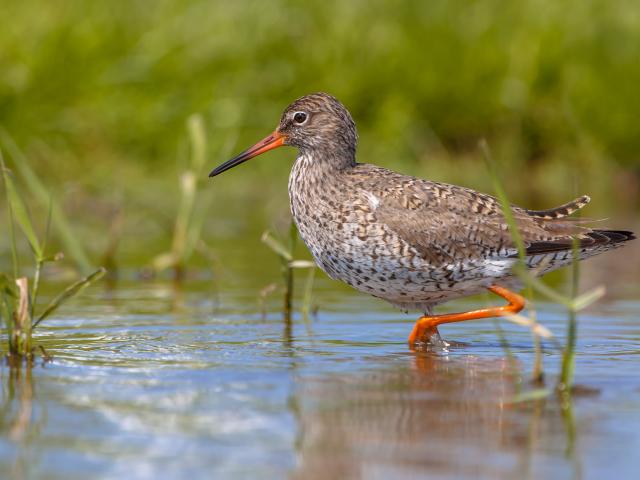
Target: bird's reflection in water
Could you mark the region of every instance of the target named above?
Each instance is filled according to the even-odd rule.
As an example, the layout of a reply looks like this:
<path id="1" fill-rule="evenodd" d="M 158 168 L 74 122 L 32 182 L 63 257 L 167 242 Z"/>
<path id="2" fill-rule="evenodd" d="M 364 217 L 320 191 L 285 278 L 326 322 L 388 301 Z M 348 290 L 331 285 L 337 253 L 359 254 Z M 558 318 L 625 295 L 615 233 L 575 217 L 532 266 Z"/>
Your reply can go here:
<path id="1" fill-rule="evenodd" d="M 297 443 L 298 463 L 292 478 L 409 478 L 428 474 L 450 478 L 467 477 L 510 477 L 528 470 L 526 452 L 531 451 L 532 431 L 536 432 L 536 408 L 528 407 L 526 412 L 510 404 L 516 392 L 515 384 L 520 374 L 517 366 L 502 358 L 463 357 L 417 353 L 390 360 L 390 365 L 377 370 L 301 379 L 293 401 L 299 426 Z"/>

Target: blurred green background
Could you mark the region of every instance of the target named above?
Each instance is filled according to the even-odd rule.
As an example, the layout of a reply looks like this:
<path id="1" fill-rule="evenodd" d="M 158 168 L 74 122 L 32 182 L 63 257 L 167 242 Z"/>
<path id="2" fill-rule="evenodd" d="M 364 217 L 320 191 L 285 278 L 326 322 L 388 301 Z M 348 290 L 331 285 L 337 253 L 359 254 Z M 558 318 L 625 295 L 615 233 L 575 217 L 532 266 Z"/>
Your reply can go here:
<path id="1" fill-rule="evenodd" d="M 1 145 L 10 166 L 17 159 L 7 153 L 7 142 L 15 143 L 50 192 L 59 201 L 93 258 L 98 258 L 119 237 L 119 260 L 149 261 L 154 255 L 170 248 L 180 195 L 179 181 L 190 156 L 187 122 L 192 113 L 202 115 L 207 140 L 206 165 L 199 174 L 201 190 L 196 200 L 205 209 L 203 238 L 215 249 L 218 239 L 250 238 L 254 248 L 262 228 L 287 217 L 286 178 L 295 153 L 283 148 L 213 180 L 205 178 L 209 170 L 270 132 L 289 101 L 312 91 L 326 91 L 338 97 L 352 112 L 360 133 L 359 160 L 444 182 L 492 191 L 477 142 L 486 137 L 501 168 L 511 200 L 531 208 L 547 208 L 587 192 L 594 200 L 585 215 L 611 218 L 610 226 L 624 226 L 629 216 L 636 219 L 640 200 L 640 5 L 636 0 L 408 1 L 177 1 L 6 0 L 2 2 L 3 27 L 0 31 L 0 126 L 4 133 Z M 33 216 L 43 225 L 47 207 L 30 200 Z"/>

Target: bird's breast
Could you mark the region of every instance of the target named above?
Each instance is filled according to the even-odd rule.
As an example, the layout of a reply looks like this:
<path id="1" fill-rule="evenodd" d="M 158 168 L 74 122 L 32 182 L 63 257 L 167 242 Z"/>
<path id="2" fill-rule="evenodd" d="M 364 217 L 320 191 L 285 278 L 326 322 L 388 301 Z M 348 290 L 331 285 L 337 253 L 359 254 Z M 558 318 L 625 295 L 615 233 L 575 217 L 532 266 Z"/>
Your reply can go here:
<path id="1" fill-rule="evenodd" d="M 375 214 L 378 200 L 374 195 L 358 194 L 338 175 L 309 174 L 312 167 L 305 158 L 299 158 L 292 170 L 289 182 L 289 190 L 291 211 L 301 237 L 311 252 L 317 264 L 332 278 L 341 280 L 361 290 L 380 296 L 385 293 L 387 282 L 400 279 L 405 272 L 424 270 L 423 261 L 393 232 L 377 221 Z"/>

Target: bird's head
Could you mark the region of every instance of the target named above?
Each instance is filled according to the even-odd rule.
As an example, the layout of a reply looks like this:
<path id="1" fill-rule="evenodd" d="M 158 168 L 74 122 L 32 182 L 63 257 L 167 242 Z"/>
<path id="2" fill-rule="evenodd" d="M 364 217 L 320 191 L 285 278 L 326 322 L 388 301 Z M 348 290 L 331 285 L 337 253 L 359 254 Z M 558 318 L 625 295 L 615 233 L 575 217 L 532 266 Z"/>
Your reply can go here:
<path id="1" fill-rule="evenodd" d="M 283 113 L 279 124 L 273 133 L 243 152 L 214 169 L 209 176 L 213 177 L 267 151 L 285 145 L 297 147 L 304 154 L 327 158 L 334 158 L 338 161 L 355 162 L 355 153 L 357 141 L 357 134 L 355 124 L 348 110 L 334 97 L 325 93 L 314 93 L 300 98 L 288 106 Z"/>

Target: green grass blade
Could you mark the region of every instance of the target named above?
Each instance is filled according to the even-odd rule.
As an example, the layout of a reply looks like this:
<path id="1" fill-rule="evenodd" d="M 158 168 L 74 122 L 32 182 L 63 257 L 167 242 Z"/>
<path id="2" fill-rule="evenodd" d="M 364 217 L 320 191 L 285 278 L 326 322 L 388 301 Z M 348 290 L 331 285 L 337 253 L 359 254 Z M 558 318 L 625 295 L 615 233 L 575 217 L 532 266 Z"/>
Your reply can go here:
<path id="1" fill-rule="evenodd" d="M 480 143 L 480 147 L 491 178 L 496 195 L 501 205 L 504 218 L 508 225 L 511 237 L 516 246 L 519 260 L 519 264 L 515 266 L 514 270 L 517 275 L 521 271 L 520 276 L 524 281 L 528 296 L 530 300 L 531 320 L 535 323 L 537 319 L 532 305 L 533 297 L 532 275 L 528 274 L 526 263 L 526 252 L 524 243 L 513 214 L 512 206 L 503 187 L 489 148 L 487 142 L 483 139 Z M 541 340 L 533 327 L 532 330 L 535 354 L 533 377 L 534 381 L 540 382 L 543 378 L 543 365 Z"/>
<path id="2" fill-rule="evenodd" d="M 290 263 L 293 260 L 292 253 L 278 240 L 267 230 L 262 234 L 261 241 L 264 243 L 282 259 Z"/>
<path id="3" fill-rule="evenodd" d="M 534 334 L 544 338 L 549 339 L 553 338 L 552 332 L 542 325 L 534 320 L 518 314 L 514 314 L 501 317 L 515 324 L 529 328 Z"/>
<path id="4" fill-rule="evenodd" d="M 0 139 L 11 156 L 13 160 L 13 164 L 20 174 L 32 196 L 38 200 L 44 207 L 51 208 L 52 222 L 56 229 L 59 239 L 64 244 L 65 248 L 82 273 L 91 271 L 92 265 L 83 247 L 74 233 L 66 216 L 63 211 L 62 207 L 51 197 L 47 189 L 35 173 L 29 166 L 28 160 L 5 130 L 0 129 Z"/>
<path id="5" fill-rule="evenodd" d="M 5 190 L 7 201 L 7 205 L 9 229 L 10 240 L 12 260 L 13 275 L 14 279 L 18 277 L 19 267 L 19 261 L 17 251 L 17 245 L 14 224 L 13 212 L 11 207 L 11 203 L 9 199 L 7 184 L 7 173 L 2 152 L 0 148 L 0 168 L 2 171 L 3 184 L 5 185 Z"/>
<path id="6" fill-rule="evenodd" d="M 485 162 L 488 168 L 496 196 L 500 202 L 505 220 L 509 227 L 510 234 L 517 248 L 520 260 L 524 265 L 525 259 L 525 247 L 514 217 L 511 204 L 504 189 L 488 146 L 487 142 L 483 139 L 480 143 L 480 147 L 482 151 Z"/>
<path id="7" fill-rule="evenodd" d="M 201 182 L 202 172 L 206 160 L 207 144 L 204 123 L 201 115 L 194 114 L 187 119 L 187 127 L 190 149 L 188 161 L 188 165 L 179 177 L 180 198 L 176 215 L 171 251 L 169 254 L 162 254 L 156 257 L 153 262 L 154 267 L 157 271 L 172 267 L 179 273 L 185 270 L 186 264 L 191 256 L 200 238 L 203 224 L 206 217 L 205 213 L 211 198 L 211 192 L 203 199 L 198 189 Z"/>
<path id="8" fill-rule="evenodd" d="M 0 316 L 4 322 L 8 339 L 9 339 L 9 347 L 12 337 L 13 339 L 14 323 L 14 309 L 16 304 L 17 292 L 14 288 L 9 288 L 6 286 L 0 289 Z"/>
<path id="9" fill-rule="evenodd" d="M 186 236 L 183 257 L 185 261 L 191 257 L 201 239 L 201 235 L 204 224 L 208 217 L 209 211 L 209 207 L 213 198 L 213 190 L 207 190 L 209 191 L 199 193 L 195 207 L 194 206 Z"/>
<path id="10" fill-rule="evenodd" d="M 191 170 L 186 170 L 180 176 L 180 201 L 177 213 L 176 218 L 172 248 L 172 252 L 175 259 L 181 264 L 185 261 L 184 255 L 187 236 L 197 189 L 197 178 L 195 173 Z"/>
<path id="11" fill-rule="evenodd" d="M 191 168 L 195 171 L 199 178 L 206 161 L 206 136 L 204 124 L 202 116 L 198 114 L 194 114 L 189 117 L 187 123 L 187 127 L 190 139 L 191 147 Z"/>
<path id="12" fill-rule="evenodd" d="M 7 330 L 8 335 L 11 336 L 12 325 L 12 321 L 11 306 L 13 305 L 14 299 L 12 295 L 7 295 L 6 291 L 2 288 L 0 288 L 0 318 L 4 323 Z"/>
<path id="13" fill-rule="evenodd" d="M 44 310 L 43 312 L 33 324 L 34 328 L 43 320 L 57 310 L 62 304 L 88 286 L 98 280 L 106 273 L 106 269 L 101 267 L 89 275 L 81 279 L 68 287 L 51 301 Z"/>
<path id="14" fill-rule="evenodd" d="M 587 307 L 595 302 L 601 298 L 606 294 L 606 288 L 603 286 L 599 286 L 588 292 L 584 294 L 579 296 L 573 300 L 573 308 L 575 311 L 579 311 Z"/>
<path id="15" fill-rule="evenodd" d="M 569 315 L 567 327 L 567 338 L 565 348 L 563 352 L 560 379 L 559 377 L 557 388 L 559 392 L 570 395 L 572 387 L 575 365 L 575 350 L 577 339 L 577 311 L 575 308 L 575 300 L 578 296 L 579 286 L 579 247 L 578 249 L 579 240 L 574 238 L 572 246 L 573 253 L 571 286 L 571 290 L 570 294 L 573 305 L 569 306 Z"/>
<path id="16" fill-rule="evenodd" d="M 298 269 L 302 269 L 315 268 L 316 264 L 312 261 L 306 260 L 294 260 L 288 263 L 291 268 Z"/>
<path id="17" fill-rule="evenodd" d="M 18 294 L 15 285 L 15 281 L 10 278 L 9 276 L 4 273 L 0 273 L 0 292 L 11 297 L 15 299 Z"/>
<path id="18" fill-rule="evenodd" d="M 36 257 L 41 259 L 42 255 L 42 250 L 29 215 L 27 208 L 19 193 L 11 174 L 5 167 L 4 163 L 2 160 L 3 177 L 7 196 L 7 200 L 11 207 L 12 215 L 26 237 Z"/>
<path id="19" fill-rule="evenodd" d="M 531 277 L 529 280 L 531 286 L 538 292 L 542 295 L 555 302 L 570 308 L 572 304 L 572 300 L 564 295 L 554 290 L 548 286 L 543 282 L 537 278 Z"/>
<path id="20" fill-rule="evenodd" d="M 47 257 L 45 255 L 46 247 L 49 237 L 51 222 L 51 203 L 50 201 L 45 232 L 41 248 L 43 253 L 36 259 L 36 265 L 31 296 L 32 298 L 30 315 L 33 319 L 34 315 L 34 310 L 37 302 L 40 284 L 40 279 L 43 265 L 47 261 Z"/>

